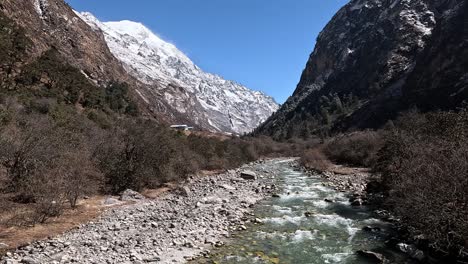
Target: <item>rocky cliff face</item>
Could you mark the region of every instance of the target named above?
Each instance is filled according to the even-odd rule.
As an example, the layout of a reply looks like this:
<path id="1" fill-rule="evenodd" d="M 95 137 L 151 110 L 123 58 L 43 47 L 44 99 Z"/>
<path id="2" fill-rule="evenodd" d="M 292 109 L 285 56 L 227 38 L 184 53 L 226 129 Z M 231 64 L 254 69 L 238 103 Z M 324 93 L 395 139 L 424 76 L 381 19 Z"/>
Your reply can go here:
<path id="1" fill-rule="evenodd" d="M 121 66 L 109 50 L 102 35 L 95 32 L 73 12 L 71 8 L 62 0 L 26 0 L 22 1 L 10 0 L 0 0 L 0 11 L 14 21 L 26 31 L 26 35 L 34 44 L 32 49 L 29 55 L 31 60 L 38 57 L 45 51 L 53 47 L 57 49 L 71 64 L 81 69 L 92 79 L 103 83 L 112 80 L 126 81 L 128 78 L 126 73 Z"/>
<path id="2" fill-rule="evenodd" d="M 145 96 L 146 101 L 151 104 L 156 95 L 162 97 L 168 105 L 174 107 L 179 114 L 188 116 L 195 124 L 212 130 L 239 133 L 250 132 L 279 108 L 272 98 L 260 92 L 254 91 L 232 81 L 226 80 L 219 76 L 205 72 L 197 66 L 182 52 L 176 48 L 173 44 L 166 42 L 153 33 L 142 24 L 130 21 L 110 22 L 101 22 L 89 13 L 82 13 L 78 15 L 97 31 L 103 33 L 111 51 L 123 64 L 128 73 L 143 83 L 148 87 Z"/>
<path id="3" fill-rule="evenodd" d="M 466 4 L 463 0 L 352 0 L 338 12 L 319 35 L 315 49 L 311 55 L 295 92 L 277 113 L 259 128 L 257 132 L 270 134 L 280 138 L 293 136 L 310 131 L 319 132 L 352 128 L 377 127 L 389 119 L 394 118 L 399 111 L 414 106 L 430 109 L 453 107 L 466 98 L 466 76 L 462 69 L 466 64 L 466 48 L 467 37 L 466 30 Z M 425 99 L 432 98 L 430 103 Z"/>

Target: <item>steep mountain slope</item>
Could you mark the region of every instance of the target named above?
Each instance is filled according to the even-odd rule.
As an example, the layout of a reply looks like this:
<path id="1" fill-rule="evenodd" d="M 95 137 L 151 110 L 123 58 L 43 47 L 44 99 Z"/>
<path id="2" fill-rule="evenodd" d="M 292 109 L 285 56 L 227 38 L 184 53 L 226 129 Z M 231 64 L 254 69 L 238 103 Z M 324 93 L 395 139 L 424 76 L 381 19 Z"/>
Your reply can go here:
<path id="1" fill-rule="evenodd" d="M 160 99 L 155 98 L 150 106 L 145 102 L 141 94 L 145 92 L 144 85 L 128 74 L 125 70 L 120 61 L 115 58 L 109 49 L 102 34 L 93 30 L 90 26 L 79 18 L 63 0 L 26 0 L 22 1 L 10 0 L 0 0 L 0 14 L 13 21 L 24 33 L 31 43 L 23 56 L 17 58 L 7 78 L 11 80 L 21 74 L 21 67 L 33 63 L 49 50 L 56 50 L 60 55 L 63 62 L 79 69 L 88 80 L 99 87 L 104 87 L 113 82 L 127 82 L 131 87 L 130 92 L 138 104 L 142 114 L 170 122 L 182 120 L 186 120 L 183 116 L 179 116 L 175 110 Z M 11 86 L 10 82 L 7 86 Z"/>
<path id="2" fill-rule="evenodd" d="M 103 82 L 114 80 L 124 81 L 128 78 L 120 63 L 110 52 L 101 34 L 94 32 L 89 26 L 76 16 L 70 7 L 63 0 L 26 0 L 22 1 L 10 0 L 2 0 L 0 3 L 0 11 L 15 22 L 25 30 L 27 37 L 31 39 L 34 44 L 29 52 L 30 60 L 33 60 L 52 47 L 56 48 L 71 64 L 81 69 L 91 78 L 96 81 Z"/>
<path id="3" fill-rule="evenodd" d="M 323 133 L 352 128 L 378 127 L 389 119 L 394 118 L 399 111 L 415 106 L 430 110 L 441 108 L 454 108 L 466 98 L 466 64 L 467 60 L 466 51 L 467 36 L 466 29 L 466 0 L 353 0 L 338 12 L 319 35 L 315 49 L 311 55 L 296 90 L 280 110 L 262 125 L 256 132 L 273 135 L 278 138 L 306 135 L 310 132 Z"/>
<path id="4" fill-rule="evenodd" d="M 182 52 L 173 45 L 162 40 L 142 24 L 130 21 L 110 22 L 102 23 L 90 13 L 81 13 L 80 17 L 97 31 L 102 31 L 111 51 L 124 65 L 126 70 L 133 76 L 150 87 L 145 97 L 148 103 L 152 103 L 155 94 L 161 94 L 167 104 L 175 108 L 180 114 L 188 116 L 196 125 L 218 131 L 242 133 L 251 131 L 278 109 L 278 106 L 273 99 L 260 92 L 254 91 L 234 82 L 225 80 L 219 76 L 204 72 L 197 66 Z"/>

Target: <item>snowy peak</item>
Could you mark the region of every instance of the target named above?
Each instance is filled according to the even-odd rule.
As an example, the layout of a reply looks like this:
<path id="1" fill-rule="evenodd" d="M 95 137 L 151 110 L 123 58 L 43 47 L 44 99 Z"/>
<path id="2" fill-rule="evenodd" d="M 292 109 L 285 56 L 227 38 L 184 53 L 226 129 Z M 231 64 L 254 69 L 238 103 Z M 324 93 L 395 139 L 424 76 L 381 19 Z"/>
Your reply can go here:
<path id="1" fill-rule="evenodd" d="M 205 72 L 197 66 L 181 51 L 174 45 L 162 39 L 141 23 L 126 20 L 115 22 L 101 22 L 90 13 L 79 13 L 80 17 L 94 29 L 102 32 L 109 47 L 114 56 L 122 62 L 128 73 L 147 85 L 146 93 L 149 97 L 154 96 L 162 96 L 164 100 L 180 114 L 185 116 L 196 125 L 214 131 L 241 133 L 250 132 L 279 108 L 278 104 L 270 97 L 260 92 L 251 90 L 235 82 L 226 80 L 217 75 Z M 152 98 L 145 98 L 147 102 L 152 102 Z"/>
<path id="2" fill-rule="evenodd" d="M 159 50 L 168 57 L 176 57 L 183 60 L 191 63 L 190 59 L 183 53 L 174 45 L 163 40 L 149 29 L 141 23 L 127 20 L 115 22 L 108 22 L 102 23 L 106 26 L 112 31 L 116 32 L 122 36 L 130 36 L 134 38 L 139 43 L 145 44 L 150 48 Z"/>

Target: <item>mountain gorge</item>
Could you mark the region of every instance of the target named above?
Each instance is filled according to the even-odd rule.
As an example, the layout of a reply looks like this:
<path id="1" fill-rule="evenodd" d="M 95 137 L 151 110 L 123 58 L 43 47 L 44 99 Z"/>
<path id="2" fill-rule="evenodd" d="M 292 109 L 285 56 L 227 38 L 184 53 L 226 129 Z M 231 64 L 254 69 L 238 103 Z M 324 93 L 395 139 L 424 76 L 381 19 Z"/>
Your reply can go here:
<path id="1" fill-rule="evenodd" d="M 415 107 L 422 110 L 453 109 L 461 105 L 468 96 L 466 73 L 467 63 L 467 6 L 466 1 L 456 0 L 435 1 L 431 0 L 416 1 L 406 0 L 353 0 L 342 8 L 319 34 L 315 48 L 308 61 L 295 92 L 280 109 L 255 132 L 262 134 L 267 134 L 279 139 L 315 134 L 324 134 L 356 128 L 375 128 L 396 117 L 399 112 Z"/>
<path id="2" fill-rule="evenodd" d="M 156 96 L 162 95 L 164 100 L 181 114 L 188 116 L 197 125 L 216 131 L 243 133 L 252 131 L 255 127 L 277 110 L 278 106 L 273 99 L 260 92 L 254 91 L 232 81 L 228 81 L 219 76 L 205 72 L 197 66 L 182 52 L 172 44 L 164 41 L 140 23 L 131 21 L 109 22 L 101 22 L 89 13 L 80 13 L 79 16 L 95 30 L 104 34 L 107 43 L 111 51 L 123 64 L 127 72 L 150 88 L 144 98 L 150 105 Z"/>

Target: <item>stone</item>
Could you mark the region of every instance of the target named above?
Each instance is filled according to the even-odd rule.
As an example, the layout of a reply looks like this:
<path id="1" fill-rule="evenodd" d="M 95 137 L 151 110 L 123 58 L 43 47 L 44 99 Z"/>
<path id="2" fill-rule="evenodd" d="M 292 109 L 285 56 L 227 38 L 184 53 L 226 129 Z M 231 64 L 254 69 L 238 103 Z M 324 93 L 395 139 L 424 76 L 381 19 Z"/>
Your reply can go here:
<path id="1" fill-rule="evenodd" d="M 109 197 L 105 199 L 103 203 L 105 205 L 114 205 L 120 203 L 120 201 L 114 198 L 110 197 Z"/>
<path id="2" fill-rule="evenodd" d="M 27 264 L 39 264 L 41 263 L 37 261 L 32 258 L 28 257 L 25 257 L 21 259 L 20 263 Z"/>
<path id="3" fill-rule="evenodd" d="M 178 193 L 183 196 L 187 197 L 190 196 L 192 192 L 191 191 L 187 186 L 182 186 L 178 188 Z"/>
<path id="4" fill-rule="evenodd" d="M 255 172 L 249 170 L 245 170 L 241 172 L 240 177 L 245 180 L 256 180 L 257 178 L 257 176 Z"/>
<path id="5" fill-rule="evenodd" d="M 272 193 L 272 197 L 276 198 L 280 198 L 281 196 L 278 194 L 274 193 L 273 195 Z"/>
<path id="6" fill-rule="evenodd" d="M 256 218 L 252 221 L 255 223 L 260 224 L 264 222 L 261 220 L 262 219 Z"/>
<path id="7" fill-rule="evenodd" d="M 308 218 L 313 216 L 313 212 L 310 212 L 308 211 L 304 213 L 304 216 Z"/>
<path id="8" fill-rule="evenodd" d="M 325 202 L 330 203 L 334 203 L 335 201 L 331 199 L 325 198 L 327 199 L 324 199 Z"/>
<path id="9" fill-rule="evenodd" d="M 384 263 L 385 261 L 385 259 L 383 255 L 382 254 L 367 250 L 358 250 L 356 253 L 360 256 L 366 259 L 375 263 Z"/>
<path id="10" fill-rule="evenodd" d="M 354 198 L 351 202 L 351 206 L 362 206 L 363 204 L 363 200 L 359 198 L 355 199 Z"/>
<path id="11" fill-rule="evenodd" d="M 408 254 L 411 258 L 421 261 L 425 259 L 425 255 L 423 251 L 418 249 L 415 245 L 410 245 L 403 243 L 398 243 L 397 246 L 401 252 Z"/>
<path id="12" fill-rule="evenodd" d="M 381 228 L 380 227 L 376 227 L 366 226 L 362 228 L 363 231 L 370 232 L 376 232 L 381 231 Z"/>
<path id="13" fill-rule="evenodd" d="M 222 188 L 228 190 L 236 190 L 236 188 L 232 186 L 225 184 L 219 186 Z"/>
<path id="14" fill-rule="evenodd" d="M 219 197 L 209 196 L 211 197 L 206 197 L 202 199 L 203 203 L 208 204 L 217 204 L 222 202 L 222 198 L 221 200 Z"/>
<path id="15" fill-rule="evenodd" d="M 139 193 L 130 189 L 126 189 L 121 195 L 119 199 L 119 200 L 124 201 L 129 201 L 140 200 L 145 199 L 145 197 Z"/>

